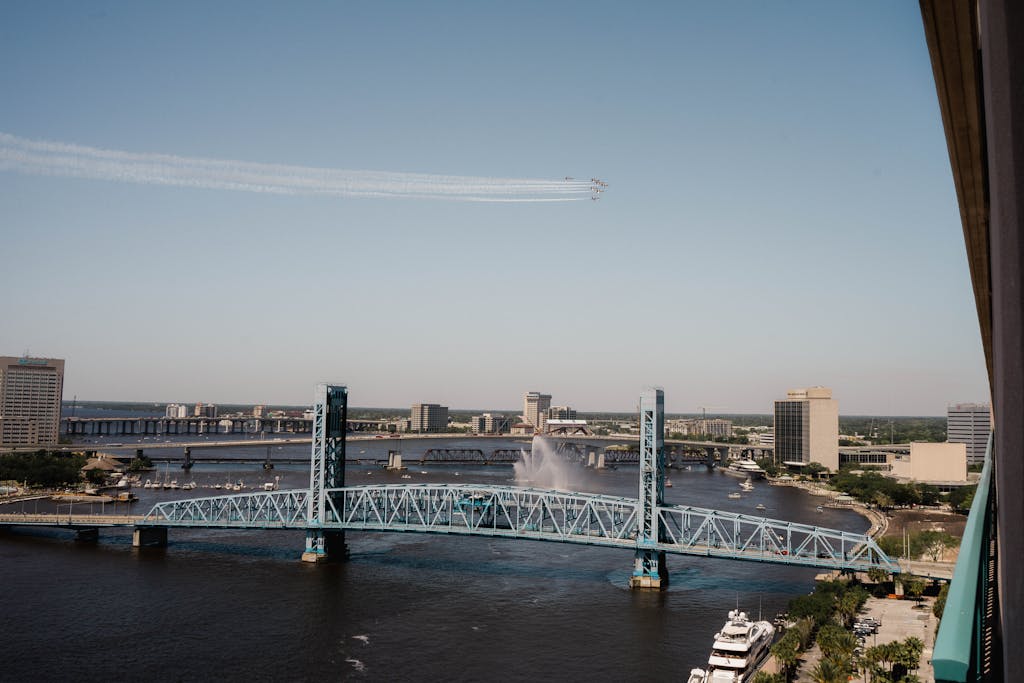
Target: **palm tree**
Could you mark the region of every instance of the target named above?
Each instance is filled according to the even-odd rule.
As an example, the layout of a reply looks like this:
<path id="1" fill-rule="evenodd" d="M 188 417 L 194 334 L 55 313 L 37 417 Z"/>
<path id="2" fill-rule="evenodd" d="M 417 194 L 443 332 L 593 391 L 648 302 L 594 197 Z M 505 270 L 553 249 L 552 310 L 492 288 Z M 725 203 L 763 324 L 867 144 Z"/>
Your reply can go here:
<path id="1" fill-rule="evenodd" d="M 790 630 L 777 642 L 771 647 L 770 651 L 782 669 L 787 681 L 799 659 L 800 650 L 799 643 L 799 638 L 795 631 Z"/>
<path id="2" fill-rule="evenodd" d="M 841 619 L 842 625 L 848 628 L 859 610 L 861 605 L 861 596 L 851 590 L 843 594 L 839 599 L 837 603 L 837 610 Z"/>
<path id="3" fill-rule="evenodd" d="M 821 660 L 811 672 L 811 679 L 816 683 L 847 683 L 847 671 L 834 660 L 829 658 L 826 658 Z"/>

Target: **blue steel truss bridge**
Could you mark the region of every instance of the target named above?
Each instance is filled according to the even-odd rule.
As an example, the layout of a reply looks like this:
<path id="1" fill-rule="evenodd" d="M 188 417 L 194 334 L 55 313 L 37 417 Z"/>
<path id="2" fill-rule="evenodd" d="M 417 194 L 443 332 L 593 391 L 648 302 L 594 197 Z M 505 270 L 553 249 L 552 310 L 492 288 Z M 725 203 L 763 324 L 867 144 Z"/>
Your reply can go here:
<path id="1" fill-rule="evenodd" d="M 49 515 L 0 515 L 0 525 L 42 525 L 74 528 L 87 538 L 94 538 L 99 527 L 134 527 L 134 545 L 166 544 L 168 529 L 304 530 L 307 538 L 303 560 L 314 562 L 345 553 L 346 531 L 421 533 L 439 535 L 478 536 L 620 548 L 634 552 L 633 588 L 661 588 L 667 585 L 666 553 L 861 572 L 877 567 L 896 574 L 900 566 L 885 555 L 870 536 L 785 521 L 664 502 L 666 456 L 663 435 L 664 396 L 660 389 L 644 393 L 641 398 L 638 498 L 578 492 L 502 486 L 458 485 L 423 485 L 346 486 L 344 481 L 347 388 L 323 384 L 316 388 L 309 489 L 247 493 L 162 502 L 141 517 L 80 517 Z"/>
<path id="2" fill-rule="evenodd" d="M 596 494 L 499 486 L 413 485 L 358 486 L 327 490 L 328 520 L 316 527 L 322 531 L 400 532 L 483 536 L 636 549 L 639 506 L 637 499 Z M 797 565 L 831 569 L 864 571 L 876 567 L 899 571 L 870 538 L 863 535 L 801 524 L 688 506 L 658 506 L 656 514 L 664 533 L 664 539 L 648 547 L 667 553 Z M 159 503 L 135 524 L 139 527 L 245 529 L 307 529 L 308 490 L 295 490 L 243 494 Z"/>

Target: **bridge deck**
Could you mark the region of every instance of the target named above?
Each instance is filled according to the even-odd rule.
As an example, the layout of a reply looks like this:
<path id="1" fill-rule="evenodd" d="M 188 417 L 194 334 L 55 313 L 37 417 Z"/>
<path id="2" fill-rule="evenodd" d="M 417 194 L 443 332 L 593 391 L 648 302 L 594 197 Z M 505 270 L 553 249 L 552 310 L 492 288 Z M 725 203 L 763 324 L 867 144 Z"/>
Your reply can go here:
<path id="1" fill-rule="evenodd" d="M 637 501 L 632 498 L 508 486 L 415 485 L 359 486 L 328 490 L 326 499 L 330 521 L 318 526 L 307 523 L 308 490 L 251 493 L 158 503 L 138 524 L 142 526 L 235 528 L 309 528 L 489 536 L 636 549 Z M 834 569 L 866 570 L 877 566 L 892 572 L 900 571 L 869 536 L 796 523 L 686 506 L 661 506 L 657 511 L 664 533 L 660 542 L 651 547 L 665 552 Z"/>

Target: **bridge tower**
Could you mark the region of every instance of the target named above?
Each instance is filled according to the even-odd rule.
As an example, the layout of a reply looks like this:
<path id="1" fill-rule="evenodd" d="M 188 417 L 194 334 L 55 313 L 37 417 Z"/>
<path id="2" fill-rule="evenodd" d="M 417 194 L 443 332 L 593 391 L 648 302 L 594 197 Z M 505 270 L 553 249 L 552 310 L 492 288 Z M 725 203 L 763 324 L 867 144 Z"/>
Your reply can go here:
<path id="1" fill-rule="evenodd" d="M 327 489 L 344 487 L 346 455 L 347 387 L 338 385 L 318 384 L 316 388 L 312 432 L 312 450 L 310 480 L 310 491 L 308 499 L 306 547 L 301 560 L 308 562 L 320 562 L 332 557 L 342 557 L 346 554 L 344 531 L 324 531 L 321 526 L 329 520 L 330 510 Z"/>
<path id="2" fill-rule="evenodd" d="M 657 543 L 664 540 L 658 517 L 658 508 L 664 501 L 665 460 L 664 447 L 664 392 L 660 388 L 642 392 L 640 399 L 640 445 L 639 464 L 640 468 L 638 518 L 634 569 L 629 585 L 635 589 L 657 590 L 667 587 L 669 579 L 663 550 L 658 550 Z"/>

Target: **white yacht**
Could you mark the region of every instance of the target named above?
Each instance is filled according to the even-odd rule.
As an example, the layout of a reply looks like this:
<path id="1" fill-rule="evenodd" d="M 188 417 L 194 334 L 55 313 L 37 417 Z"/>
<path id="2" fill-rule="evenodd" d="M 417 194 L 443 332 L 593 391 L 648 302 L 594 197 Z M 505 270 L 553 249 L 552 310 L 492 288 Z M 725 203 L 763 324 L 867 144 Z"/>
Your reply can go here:
<path id="1" fill-rule="evenodd" d="M 766 472 L 752 460 L 748 459 L 739 459 L 731 462 L 722 470 L 728 474 L 754 479 L 764 478 Z"/>
<path id="2" fill-rule="evenodd" d="M 743 683 L 750 680 L 754 671 L 768 652 L 775 634 L 775 627 L 768 621 L 751 621 L 745 612 L 731 610 L 725 625 L 720 632 L 716 634 L 706 673 L 706 683 Z"/>

